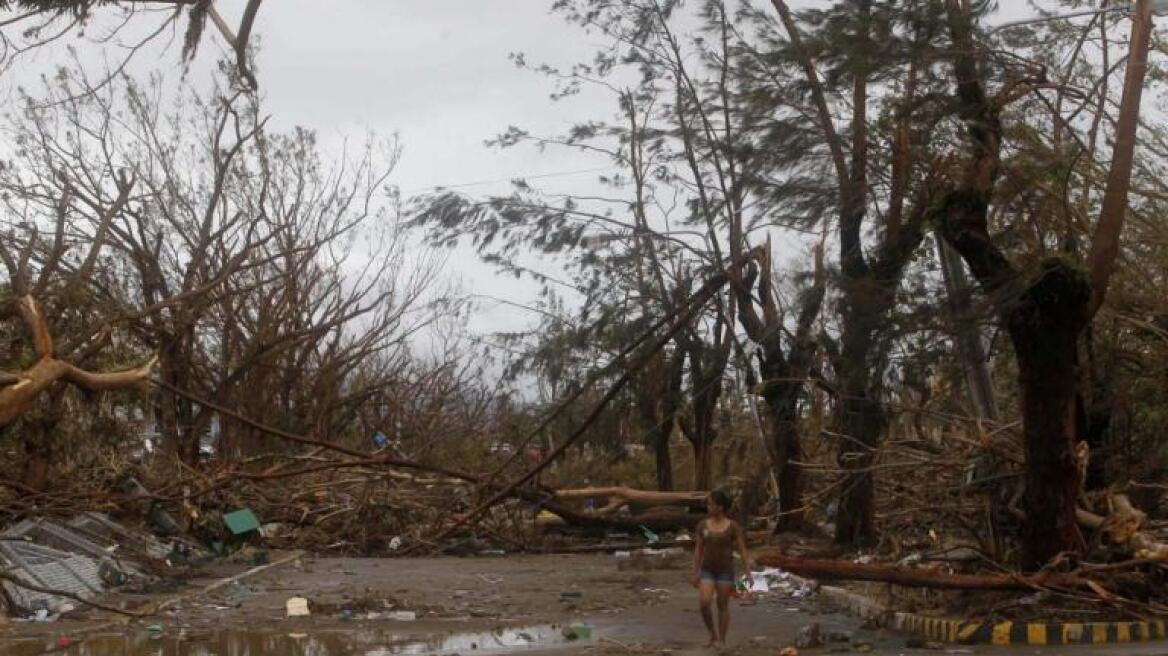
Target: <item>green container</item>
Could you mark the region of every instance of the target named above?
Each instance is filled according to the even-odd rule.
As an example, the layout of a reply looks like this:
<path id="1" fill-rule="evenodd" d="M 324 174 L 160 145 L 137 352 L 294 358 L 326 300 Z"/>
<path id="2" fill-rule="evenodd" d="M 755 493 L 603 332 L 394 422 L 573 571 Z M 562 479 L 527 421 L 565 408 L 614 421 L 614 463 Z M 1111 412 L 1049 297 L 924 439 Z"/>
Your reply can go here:
<path id="1" fill-rule="evenodd" d="M 563 633 L 568 640 L 590 640 L 592 637 L 592 627 L 589 625 L 581 623 L 576 623 L 565 629 Z"/>
<path id="2" fill-rule="evenodd" d="M 260 524 L 259 520 L 252 510 L 244 508 L 223 515 L 223 521 L 233 536 L 242 536 L 253 532 L 257 532 L 260 528 Z"/>

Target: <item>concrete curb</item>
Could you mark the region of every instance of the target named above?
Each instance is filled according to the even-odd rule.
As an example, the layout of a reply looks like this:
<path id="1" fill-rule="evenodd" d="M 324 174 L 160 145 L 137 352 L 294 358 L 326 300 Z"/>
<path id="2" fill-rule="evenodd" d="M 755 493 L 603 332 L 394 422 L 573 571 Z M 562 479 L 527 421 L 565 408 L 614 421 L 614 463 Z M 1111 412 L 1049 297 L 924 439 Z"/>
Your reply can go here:
<path id="1" fill-rule="evenodd" d="M 1168 639 L 1168 623 L 1164 620 L 1132 622 L 986 622 L 922 616 L 917 614 L 894 611 L 868 597 L 834 586 L 819 586 L 819 594 L 841 605 L 848 611 L 863 618 L 877 621 L 883 626 L 936 641 L 971 645 L 976 644 L 1003 646 L 1012 645 L 1028 645 L 1033 646 L 1087 644 L 1115 644 Z"/>

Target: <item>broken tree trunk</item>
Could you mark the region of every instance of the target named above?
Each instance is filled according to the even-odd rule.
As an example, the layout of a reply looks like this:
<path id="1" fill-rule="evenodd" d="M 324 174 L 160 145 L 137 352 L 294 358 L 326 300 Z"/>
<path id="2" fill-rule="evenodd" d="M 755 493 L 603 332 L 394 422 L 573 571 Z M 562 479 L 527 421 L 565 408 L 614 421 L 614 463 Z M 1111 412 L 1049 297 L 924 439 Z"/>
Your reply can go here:
<path id="1" fill-rule="evenodd" d="M 52 338 L 48 324 L 32 296 L 26 295 L 17 300 L 20 314 L 30 331 L 38 360 L 29 368 L 14 374 L 5 374 L 0 392 L 0 426 L 7 425 L 22 415 L 36 397 L 54 383 L 64 381 L 90 391 L 112 390 L 131 386 L 148 378 L 157 358 L 153 358 L 145 364 L 133 369 L 107 373 L 97 373 L 86 371 L 55 357 Z"/>
<path id="2" fill-rule="evenodd" d="M 1105 517 L 1080 508 L 1076 510 L 1076 519 L 1081 526 L 1103 532 L 1111 544 L 1127 548 L 1134 559 L 1168 562 L 1168 545 L 1150 534 L 1142 530 L 1147 520 L 1147 514 L 1134 507 L 1126 495 L 1118 494 L 1108 498 L 1109 514 Z"/>
<path id="3" fill-rule="evenodd" d="M 952 574 L 941 571 L 883 564 L 865 564 L 834 560 L 806 559 L 770 552 L 757 554 L 755 559 L 759 564 L 782 569 L 801 576 L 827 580 L 852 580 L 881 582 L 910 587 L 971 590 L 1030 590 L 1047 587 L 1066 588 L 1090 588 L 1088 580 L 1072 574 L 1052 573 L 1031 576 L 1015 575 L 976 575 Z"/>
<path id="4" fill-rule="evenodd" d="M 700 491 L 672 492 L 647 491 L 621 486 L 553 490 L 555 500 L 574 500 L 592 498 L 605 498 L 609 500 L 609 505 L 596 511 L 595 515 L 604 515 L 617 509 L 626 503 L 634 503 L 642 506 L 653 507 L 676 505 L 691 507 L 699 507 L 704 505 L 708 492 Z"/>

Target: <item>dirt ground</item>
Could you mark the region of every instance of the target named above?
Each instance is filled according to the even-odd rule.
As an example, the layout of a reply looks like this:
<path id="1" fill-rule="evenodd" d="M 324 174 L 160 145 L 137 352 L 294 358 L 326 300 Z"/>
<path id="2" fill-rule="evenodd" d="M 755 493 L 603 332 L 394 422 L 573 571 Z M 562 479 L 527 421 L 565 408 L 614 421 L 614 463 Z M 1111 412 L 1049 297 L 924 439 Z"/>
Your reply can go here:
<path id="1" fill-rule="evenodd" d="M 108 624 L 110 616 L 87 611 L 54 623 L 10 622 L 0 625 L 0 655 L 23 655 L 56 652 L 87 656 L 258 656 L 262 654 L 393 656 L 415 654 L 637 654 L 683 655 L 712 653 L 703 647 L 706 637 L 696 606 L 696 594 L 688 583 L 689 556 L 622 559 L 607 555 L 566 555 L 420 559 L 360 559 L 304 557 L 203 595 L 190 597 L 154 617 Z M 932 652 L 906 649 L 906 636 L 861 626 L 858 619 L 838 612 L 819 598 L 797 599 L 780 594 L 733 602 L 728 654 L 775 656 L 807 626 L 817 622 L 827 644 L 800 654 L 843 653 L 993 653 L 1000 650 L 951 646 Z M 243 565 L 218 565 L 189 583 L 186 589 L 160 595 L 184 594 L 245 570 Z M 310 600 L 312 616 L 287 618 L 285 600 L 296 595 Z M 1150 646 L 1114 651 L 1129 654 L 1166 654 L 1168 647 Z M 591 635 L 571 640 L 565 634 L 582 625 L 591 629 Z M 414 612 L 416 620 L 393 619 L 392 612 Z M 63 636 L 68 636 L 69 647 L 58 647 Z M 143 602 L 147 598 L 125 598 L 117 601 Z M 1064 650 L 1084 655 L 1100 651 Z M 1010 653 L 1035 653 L 1024 648 Z"/>

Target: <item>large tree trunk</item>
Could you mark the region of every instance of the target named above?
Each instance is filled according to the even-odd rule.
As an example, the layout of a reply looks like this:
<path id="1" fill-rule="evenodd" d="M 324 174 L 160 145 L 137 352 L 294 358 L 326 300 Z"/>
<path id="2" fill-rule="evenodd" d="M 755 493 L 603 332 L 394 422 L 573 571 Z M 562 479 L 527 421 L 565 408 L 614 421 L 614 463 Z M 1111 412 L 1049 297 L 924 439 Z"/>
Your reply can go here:
<path id="1" fill-rule="evenodd" d="M 55 413 L 49 411 L 46 415 L 27 419 L 23 423 L 23 432 L 22 439 L 25 457 L 22 475 L 22 483 L 26 488 L 41 491 L 46 490 L 51 477 L 53 460 L 56 449 L 55 429 L 60 417 Z"/>
<path id="2" fill-rule="evenodd" d="M 651 435 L 655 460 L 657 488 L 661 491 L 670 491 L 674 490 L 673 473 L 673 466 L 670 447 L 670 440 L 672 432 L 672 421 L 668 426 L 655 428 Z"/>
<path id="3" fill-rule="evenodd" d="M 817 345 L 812 333 L 813 324 L 819 315 L 826 288 L 826 276 L 823 264 L 823 248 L 821 243 L 814 251 L 814 283 L 801 294 L 800 307 L 794 338 L 785 354 L 781 336 L 784 331 L 776 297 L 772 290 L 771 251 L 769 241 L 759 261 L 760 269 L 757 278 L 762 315 L 754 311 L 748 281 L 738 280 L 735 287 L 739 301 L 739 321 L 751 339 L 761 347 L 759 369 L 764 380 L 756 388 L 766 401 L 769 414 L 770 441 L 766 448 L 772 460 L 772 471 L 778 487 L 779 512 L 774 532 L 796 531 L 805 527 L 799 424 L 799 402 L 802 397 Z"/>
<path id="4" fill-rule="evenodd" d="M 1078 426 L 1076 409 L 1078 341 L 1086 322 L 1091 289 L 1084 275 L 1059 259 L 1044 262 L 1042 270 L 1007 320 L 1018 364 L 1026 455 L 1024 506 L 1027 518 L 1023 525 L 1022 564 L 1027 571 L 1037 569 L 1059 554 L 1080 542 L 1075 515 L 1082 477 L 1075 453 Z"/>
<path id="5" fill-rule="evenodd" d="M 713 450 L 712 441 L 706 436 L 702 436 L 692 440 L 694 455 L 694 474 L 693 485 L 695 489 L 702 490 L 712 489 L 712 463 Z"/>
<path id="6" fill-rule="evenodd" d="M 850 281 L 845 289 L 847 300 L 842 338 L 841 369 L 838 373 L 838 383 L 842 396 L 838 404 L 837 424 L 841 434 L 837 460 L 845 474 L 836 516 L 836 543 L 862 547 L 874 542 L 874 481 L 872 466 L 887 423 L 887 417 L 881 400 L 883 365 L 883 357 L 879 352 L 878 331 L 890 308 L 895 286 L 891 290 L 871 276 L 859 281 Z"/>
<path id="7" fill-rule="evenodd" d="M 775 529 L 776 533 L 801 530 L 805 524 L 803 504 L 801 453 L 798 420 L 798 402 L 801 384 L 788 382 L 779 390 L 766 398 L 771 417 L 773 464 L 779 495 L 779 514 Z"/>
<path id="8" fill-rule="evenodd" d="M 641 376 L 635 389 L 637 400 L 637 416 L 655 456 L 657 488 L 662 491 L 674 490 L 673 467 L 670 444 L 678 412 L 681 406 L 685 356 L 680 347 L 674 354 L 663 354 L 645 369 L 645 375 Z"/>

